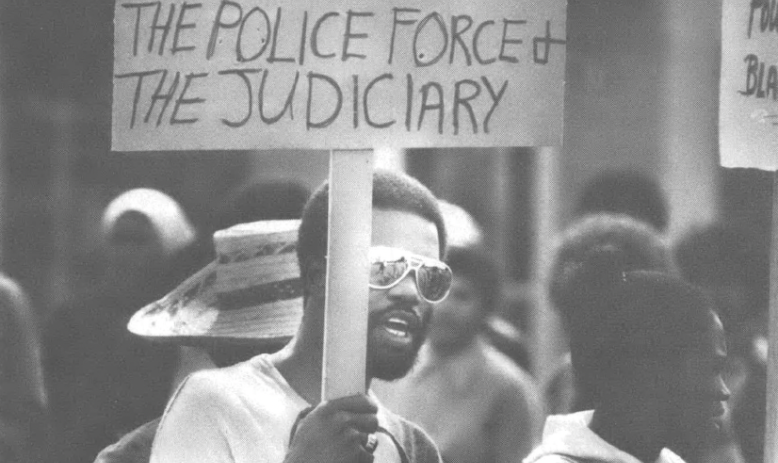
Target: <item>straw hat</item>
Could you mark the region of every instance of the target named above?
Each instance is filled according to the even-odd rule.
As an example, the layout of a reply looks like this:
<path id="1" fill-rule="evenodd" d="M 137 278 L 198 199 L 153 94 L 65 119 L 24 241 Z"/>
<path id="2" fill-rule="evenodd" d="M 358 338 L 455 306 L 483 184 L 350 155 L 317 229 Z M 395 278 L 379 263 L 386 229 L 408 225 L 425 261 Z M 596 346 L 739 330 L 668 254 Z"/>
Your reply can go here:
<path id="1" fill-rule="evenodd" d="M 296 333 L 302 314 L 302 288 L 296 256 L 296 245 L 299 220 L 278 220 L 241 224 L 213 234 L 217 259 L 189 278 L 166 296 L 136 312 L 127 326 L 132 333 L 152 339 L 174 341 L 184 344 L 200 344 L 218 340 L 249 344 L 275 343 L 286 341 Z"/>

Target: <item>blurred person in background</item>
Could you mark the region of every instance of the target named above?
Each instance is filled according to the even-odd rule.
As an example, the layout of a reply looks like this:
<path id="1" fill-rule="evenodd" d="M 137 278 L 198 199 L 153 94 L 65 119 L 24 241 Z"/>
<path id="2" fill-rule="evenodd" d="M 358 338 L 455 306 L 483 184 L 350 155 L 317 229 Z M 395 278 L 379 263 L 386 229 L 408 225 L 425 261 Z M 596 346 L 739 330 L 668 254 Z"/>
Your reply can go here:
<path id="1" fill-rule="evenodd" d="M 390 409 L 425 429 L 440 448 L 444 461 L 451 463 L 475 462 L 496 463 L 517 462 L 537 444 L 543 417 L 540 393 L 531 376 L 485 340 L 482 331 L 485 321 L 496 305 L 500 292 L 500 279 L 496 268 L 483 249 L 454 247 L 449 250 L 446 261 L 455 273 L 449 297 L 435 306 L 427 341 L 414 368 L 409 375 L 394 382 L 382 382 L 374 386 L 375 395 Z"/>
<path id="2" fill-rule="evenodd" d="M 726 347 L 722 325 L 703 292 L 671 274 L 656 271 L 628 270 L 624 253 L 609 244 L 592 249 L 568 275 L 570 291 L 565 295 L 579 307 L 569 314 L 571 357 L 578 387 L 593 392 L 591 410 L 549 417 L 544 430 L 543 444 L 526 459 L 525 463 L 605 462 L 610 463 L 680 463 L 685 461 L 671 450 L 677 435 L 704 434 L 715 432 L 729 394 L 721 376 L 726 358 Z"/>
<path id="3" fill-rule="evenodd" d="M 18 284 L 6 276 L 0 274 L 0 460 L 4 463 L 24 463 L 40 461 L 46 440 L 47 424 L 47 400 L 42 371 L 39 328 L 27 296 Z"/>
<path id="4" fill-rule="evenodd" d="M 248 183 L 238 187 L 228 195 L 226 200 L 215 207 L 207 229 L 212 231 L 202 234 L 192 253 L 183 257 L 204 266 L 208 262 L 203 259 L 215 259 L 212 236 L 215 231 L 241 224 L 267 220 L 282 220 L 299 219 L 310 193 L 308 188 L 293 180 L 276 179 Z M 192 336 L 182 340 L 171 335 L 171 343 L 180 347 L 180 358 L 173 382 L 173 391 L 189 375 L 200 370 L 227 367 L 250 359 L 256 355 L 277 352 L 290 340 L 293 333 L 261 342 L 242 341 L 210 335 Z M 145 463 L 149 461 L 153 439 L 160 422 L 160 416 L 132 431 L 102 451 L 95 461 L 99 463 Z"/>
<path id="5" fill-rule="evenodd" d="M 506 285 L 502 292 L 499 308 L 487 318 L 483 331 L 484 336 L 499 350 L 513 360 L 519 367 L 528 372 L 532 372 L 532 363 L 530 357 L 530 340 L 528 334 L 532 330 L 529 320 L 534 309 L 534 298 L 532 292 L 526 285 L 516 283 Z"/>
<path id="6" fill-rule="evenodd" d="M 195 231 L 178 203 L 166 194 L 152 189 L 141 188 L 127 191 L 111 201 L 103 213 L 101 223 L 102 248 L 104 255 L 102 278 L 92 294 L 57 309 L 46 321 L 44 329 L 43 359 L 53 421 L 53 442 L 50 449 L 49 461 L 64 462 L 91 461 L 100 450 L 120 436 L 161 413 L 168 396 L 177 359 L 176 349 L 169 346 L 153 345 L 128 333 L 126 329 L 127 321 L 136 309 L 159 297 L 170 287 L 181 272 L 173 268 L 181 253 L 196 240 Z"/>
<path id="7" fill-rule="evenodd" d="M 616 170 L 602 172 L 591 179 L 585 186 L 580 195 L 575 214 L 580 217 L 590 214 L 601 213 L 625 214 L 649 224 L 662 234 L 666 231 L 669 223 L 669 215 L 668 208 L 664 193 L 658 182 L 648 175 L 635 171 L 623 171 Z"/>
<path id="8" fill-rule="evenodd" d="M 675 269 L 669 248 L 653 227 L 630 216 L 622 214 L 599 213 L 583 217 L 570 225 L 557 239 L 556 248 L 549 273 L 548 289 L 551 302 L 560 316 L 563 330 L 569 336 L 574 317 L 578 311 L 586 310 L 581 301 L 569 296 L 571 291 L 577 290 L 570 277 L 575 276 L 592 250 L 606 246 L 619 250 L 624 257 L 624 266 L 626 270 L 653 270 L 671 272 Z M 594 397 L 597 391 L 590 391 L 580 387 L 574 377 L 570 356 L 566 354 L 545 387 L 548 411 L 553 414 L 562 414 L 589 409 L 593 406 Z"/>
<path id="9" fill-rule="evenodd" d="M 485 321 L 482 325 L 482 333 L 489 342 L 519 365 L 524 370 L 529 371 L 530 363 L 526 336 L 524 331 L 525 325 L 518 323 L 528 312 L 524 312 L 528 307 L 522 293 L 517 299 L 515 292 L 509 292 L 505 298 L 496 298 L 500 308 L 493 307 L 489 312 Z M 449 248 L 485 248 L 483 229 L 470 213 L 461 206 L 441 199 L 439 203 L 447 227 Z M 502 288 L 496 288 L 502 293 Z"/>
<path id="10" fill-rule="evenodd" d="M 769 247 L 766 242 L 748 231 L 732 224 L 715 223 L 690 231 L 675 247 L 676 259 L 685 277 L 705 290 L 711 298 L 727 330 L 727 339 L 729 355 L 724 372 L 725 381 L 732 392 L 730 403 L 731 415 L 727 414 L 725 424 L 732 424 L 732 430 L 740 445 L 744 456 L 749 463 L 761 463 L 763 458 L 766 394 L 767 330 L 769 294 Z M 712 461 L 701 457 L 698 461 Z"/>

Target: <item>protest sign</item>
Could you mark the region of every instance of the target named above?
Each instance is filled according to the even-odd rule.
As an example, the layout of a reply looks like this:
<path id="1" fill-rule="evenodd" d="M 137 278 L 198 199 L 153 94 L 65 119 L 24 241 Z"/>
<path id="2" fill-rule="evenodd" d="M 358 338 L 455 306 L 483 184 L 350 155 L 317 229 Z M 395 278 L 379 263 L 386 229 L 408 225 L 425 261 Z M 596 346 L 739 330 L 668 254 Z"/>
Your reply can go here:
<path id="1" fill-rule="evenodd" d="M 360 149 L 378 146 L 405 147 L 485 146 L 536 146 L 559 145 L 562 133 L 565 45 L 565 0 L 504 2 L 499 0 L 400 3 L 331 1 L 272 2 L 255 0 L 150 1 L 118 0 L 115 5 L 115 45 L 113 111 L 113 149 L 119 151 L 160 150 L 305 148 L 318 149 Z"/>
<path id="2" fill-rule="evenodd" d="M 773 171 L 778 170 L 778 12 L 776 0 L 724 0 L 722 12 L 722 47 L 719 122 L 721 165 L 725 167 L 750 167 Z"/>

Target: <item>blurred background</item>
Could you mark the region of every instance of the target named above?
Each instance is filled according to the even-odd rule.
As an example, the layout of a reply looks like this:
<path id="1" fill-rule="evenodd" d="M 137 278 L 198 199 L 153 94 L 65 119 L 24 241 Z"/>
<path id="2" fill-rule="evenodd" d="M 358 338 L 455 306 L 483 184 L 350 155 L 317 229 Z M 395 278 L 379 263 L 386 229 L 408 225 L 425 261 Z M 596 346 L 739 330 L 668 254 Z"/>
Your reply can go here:
<path id="1" fill-rule="evenodd" d="M 676 238 L 692 227 L 716 219 L 735 220 L 766 241 L 769 235 L 771 184 L 769 173 L 719 169 L 717 148 L 718 68 L 720 45 L 720 2 L 679 2 L 671 0 L 570 0 L 568 5 L 565 122 L 564 148 L 544 149 L 379 151 L 376 163 L 403 169 L 430 187 L 439 196 L 464 207 L 482 225 L 486 242 L 515 292 L 533 294 L 548 253 L 549 237 L 571 220 L 581 189 L 592 177 L 606 169 L 626 169 L 644 173 L 660 183 L 669 205 L 668 237 Z M 237 186 L 255 180 L 293 179 L 312 189 L 327 177 L 327 152 L 273 152 L 117 153 L 110 150 L 113 1 L 7 1 L 0 3 L 0 267 L 25 288 L 39 317 L 86 291 L 96 277 L 92 273 L 101 213 L 111 198 L 132 187 L 153 187 L 178 200 L 195 226 L 205 230 L 214 219 L 212 210 Z M 551 315 L 540 309 L 527 314 L 509 314 L 518 324 L 533 324 L 536 337 L 553 331 Z"/>

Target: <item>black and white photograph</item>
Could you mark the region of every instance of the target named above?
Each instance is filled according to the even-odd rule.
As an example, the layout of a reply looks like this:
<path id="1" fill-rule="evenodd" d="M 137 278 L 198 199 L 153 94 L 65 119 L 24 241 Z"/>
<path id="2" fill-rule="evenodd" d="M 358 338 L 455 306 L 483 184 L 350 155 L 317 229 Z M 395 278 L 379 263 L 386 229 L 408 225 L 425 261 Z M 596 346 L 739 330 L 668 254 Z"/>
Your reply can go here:
<path id="1" fill-rule="evenodd" d="M 419 0 L 382 2 L 373 0 L 0 0 L 0 463 L 778 463 L 778 0 Z"/>

